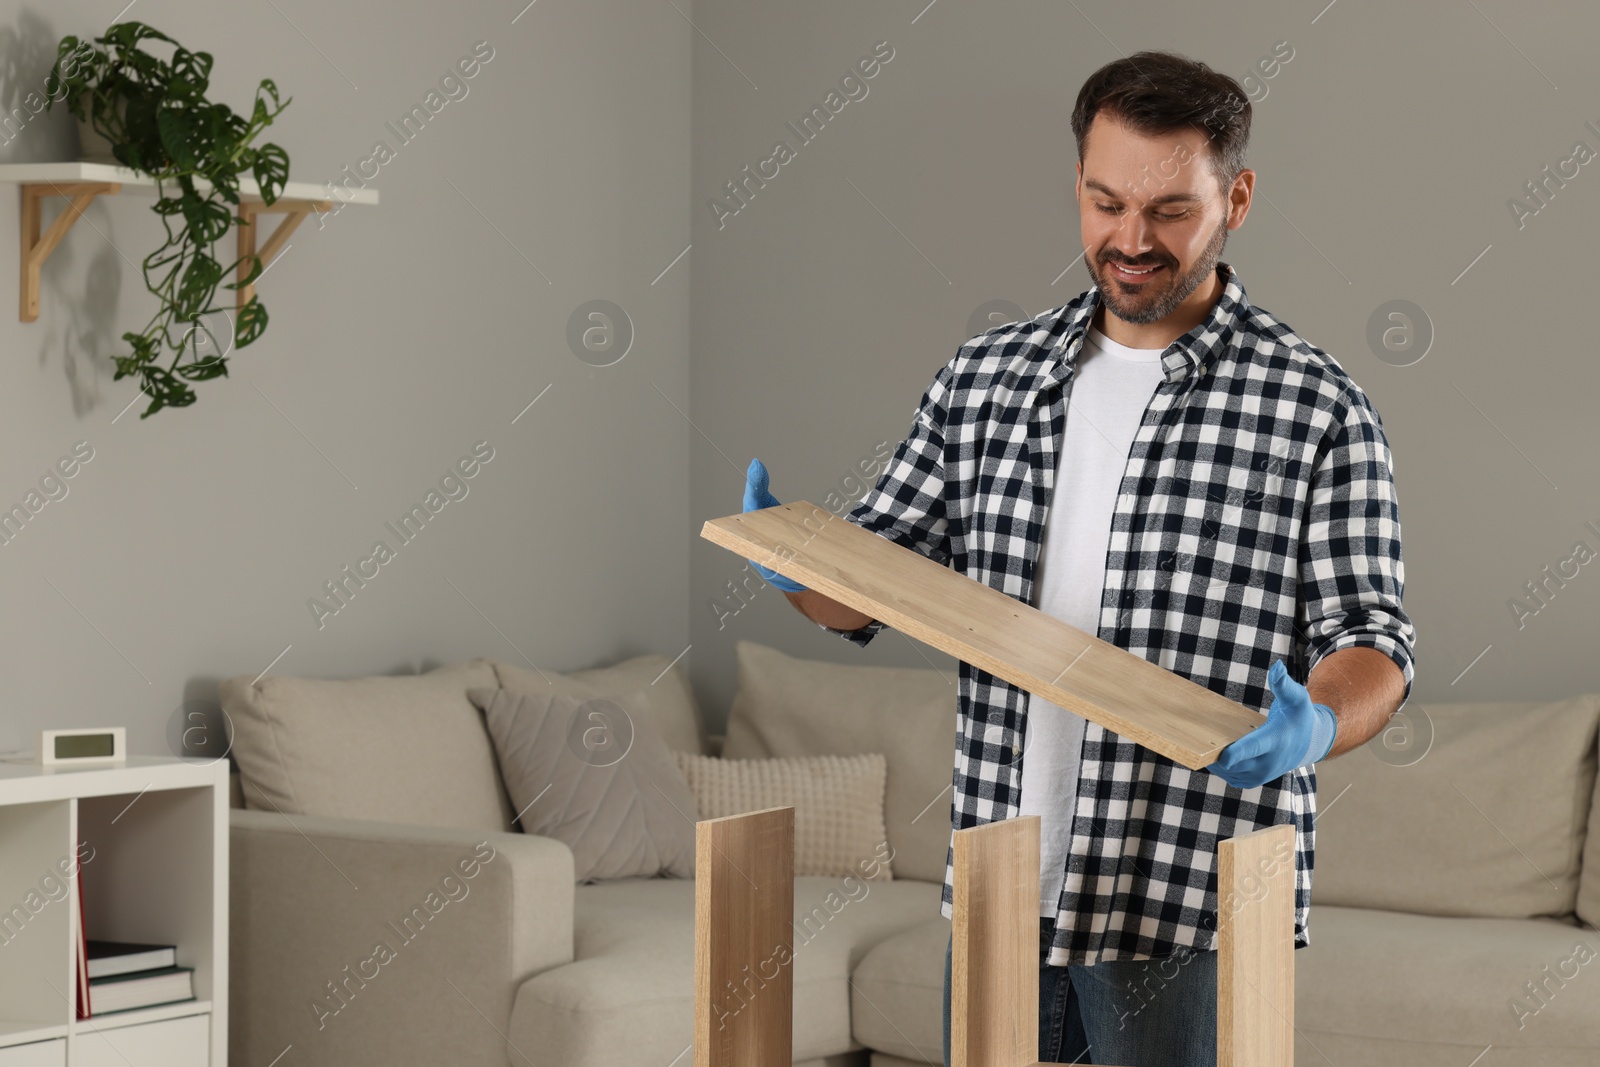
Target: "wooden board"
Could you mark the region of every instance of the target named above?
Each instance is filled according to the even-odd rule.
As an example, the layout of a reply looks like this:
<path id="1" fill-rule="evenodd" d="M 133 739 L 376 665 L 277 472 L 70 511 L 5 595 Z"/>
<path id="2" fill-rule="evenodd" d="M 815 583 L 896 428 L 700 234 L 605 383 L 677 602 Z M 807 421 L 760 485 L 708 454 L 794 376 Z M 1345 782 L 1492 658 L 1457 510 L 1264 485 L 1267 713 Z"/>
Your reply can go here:
<path id="1" fill-rule="evenodd" d="M 1294 968 L 1295 826 L 1278 825 L 1218 843 L 1218 986 L 1217 1061 L 1220 1067 L 1292 1067 L 1294 1050 Z"/>
<path id="2" fill-rule="evenodd" d="M 696 822 L 694 1066 L 699 1067 L 792 1067 L 792 959 L 794 827 L 794 807 L 781 807 Z"/>
<path id="3" fill-rule="evenodd" d="M 701 536 L 848 606 L 1193 769 L 1205 768 L 1228 745 L 1266 721 L 1261 715 L 1206 688 L 805 501 L 706 521 Z"/>
<path id="4" fill-rule="evenodd" d="M 1021 816 L 954 831 L 951 987 L 951 1067 L 1021 1067 L 1038 1062 L 1040 816 Z"/>

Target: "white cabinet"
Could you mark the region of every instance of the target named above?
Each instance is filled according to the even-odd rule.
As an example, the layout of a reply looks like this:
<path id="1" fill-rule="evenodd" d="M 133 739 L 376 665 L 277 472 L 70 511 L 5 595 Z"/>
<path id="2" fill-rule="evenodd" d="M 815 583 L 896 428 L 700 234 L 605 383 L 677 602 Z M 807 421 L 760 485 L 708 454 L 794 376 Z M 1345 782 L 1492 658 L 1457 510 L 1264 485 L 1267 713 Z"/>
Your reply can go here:
<path id="1" fill-rule="evenodd" d="M 113 1029 L 81 1030 L 76 1034 L 73 1067 L 206 1067 L 209 1062 L 209 1015 L 195 1015 Z"/>
<path id="2" fill-rule="evenodd" d="M 63 1067 L 66 1063 L 66 1040 L 62 1038 L 58 1039 L 0 1048 L 0 1067 Z"/>
<path id="3" fill-rule="evenodd" d="M 228 780 L 226 763 L 130 756 L 125 764 L 90 767 L 51 767 L 0 760 L 0 1067 L 226 1067 L 228 949 Z M 77 1020 L 76 951 L 82 899 L 82 922 L 88 938 L 176 946 L 179 966 L 192 967 L 195 1000 Z"/>

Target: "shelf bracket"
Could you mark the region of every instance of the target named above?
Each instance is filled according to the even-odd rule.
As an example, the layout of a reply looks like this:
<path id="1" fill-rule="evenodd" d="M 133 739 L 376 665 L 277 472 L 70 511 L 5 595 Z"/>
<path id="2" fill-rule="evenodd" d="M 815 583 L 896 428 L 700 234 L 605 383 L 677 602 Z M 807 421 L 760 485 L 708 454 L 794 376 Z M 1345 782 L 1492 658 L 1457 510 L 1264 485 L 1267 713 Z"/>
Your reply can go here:
<path id="1" fill-rule="evenodd" d="M 75 222 L 97 195 L 119 193 L 122 184 L 115 182 L 46 182 L 21 183 L 21 228 L 20 317 L 23 322 L 37 321 L 39 313 L 41 268 Z M 42 199 L 48 196 L 64 196 L 68 201 L 47 230 L 41 235 Z"/>
<path id="2" fill-rule="evenodd" d="M 281 198 L 270 205 L 260 201 L 247 201 L 239 203 L 237 231 L 239 264 L 237 281 L 242 282 L 250 273 L 250 256 L 260 257 L 264 271 L 280 252 L 290 236 L 305 218 L 314 210 L 325 214 L 331 210 L 333 204 L 327 200 L 286 200 Z M 281 214 L 285 216 L 264 243 L 257 245 L 258 233 L 257 216 L 264 214 Z M 236 310 L 241 310 L 255 294 L 255 283 L 240 287 L 236 292 Z"/>

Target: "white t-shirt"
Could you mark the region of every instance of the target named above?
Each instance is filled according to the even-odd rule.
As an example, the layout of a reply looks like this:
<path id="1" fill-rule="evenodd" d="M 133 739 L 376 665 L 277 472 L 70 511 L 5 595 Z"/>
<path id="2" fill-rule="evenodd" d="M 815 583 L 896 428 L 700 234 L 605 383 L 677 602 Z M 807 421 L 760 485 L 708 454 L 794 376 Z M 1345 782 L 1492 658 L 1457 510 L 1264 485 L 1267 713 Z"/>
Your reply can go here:
<path id="1" fill-rule="evenodd" d="M 1132 349 L 1112 341 L 1094 327 L 1085 336 L 1067 406 L 1063 440 L 1035 578 L 1035 607 L 1092 635 L 1097 634 L 1111 520 L 1131 444 L 1153 393 L 1166 374 L 1160 358 L 1166 349 Z M 1085 721 L 1082 717 L 1029 693 L 1019 815 L 1041 815 L 1040 916 L 1057 916 L 1071 831 Z"/>

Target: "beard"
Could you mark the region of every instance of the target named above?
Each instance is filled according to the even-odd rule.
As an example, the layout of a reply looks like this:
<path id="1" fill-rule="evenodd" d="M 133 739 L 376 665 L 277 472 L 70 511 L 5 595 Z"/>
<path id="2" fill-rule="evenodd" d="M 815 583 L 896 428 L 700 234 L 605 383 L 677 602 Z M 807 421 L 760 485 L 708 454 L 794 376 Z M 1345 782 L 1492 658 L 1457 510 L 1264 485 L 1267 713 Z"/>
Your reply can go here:
<path id="1" fill-rule="evenodd" d="M 1125 286 L 1112 275 L 1110 265 L 1103 260 L 1098 268 L 1086 257 L 1085 264 L 1108 309 L 1123 321 L 1142 325 L 1157 322 L 1167 317 L 1204 281 L 1214 272 L 1225 246 L 1228 231 L 1225 216 L 1202 252 L 1188 271 L 1181 275 L 1172 274 L 1177 264 L 1166 254 L 1137 264 L 1118 260 L 1129 267 L 1162 266 L 1168 270 L 1165 282 L 1154 279 L 1137 287 Z"/>

